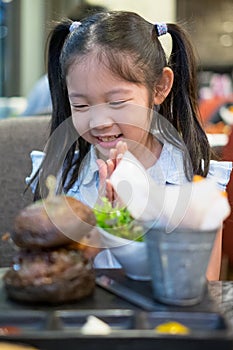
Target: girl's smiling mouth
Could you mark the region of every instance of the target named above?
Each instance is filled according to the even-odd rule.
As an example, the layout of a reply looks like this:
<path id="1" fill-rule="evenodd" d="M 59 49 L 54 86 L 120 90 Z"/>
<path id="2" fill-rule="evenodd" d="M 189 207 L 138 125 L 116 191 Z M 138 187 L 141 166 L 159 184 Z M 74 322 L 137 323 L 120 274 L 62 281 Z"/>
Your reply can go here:
<path id="1" fill-rule="evenodd" d="M 98 136 L 96 137 L 99 142 L 111 142 L 117 139 L 122 136 L 122 134 L 118 134 L 116 135 L 112 135 L 106 136 L 108 135 L 104 136 Z"/>
<path id="2" fill-rule="evenodd" d="M 97 144 L 104 148 L 108 148 L 107 149 L 111 148 L 115 148 L 117 143 L 122 139 L 123 134 L 117 134 L 115 135 L 110 135 L 96 136 L 97 142 Z"/>

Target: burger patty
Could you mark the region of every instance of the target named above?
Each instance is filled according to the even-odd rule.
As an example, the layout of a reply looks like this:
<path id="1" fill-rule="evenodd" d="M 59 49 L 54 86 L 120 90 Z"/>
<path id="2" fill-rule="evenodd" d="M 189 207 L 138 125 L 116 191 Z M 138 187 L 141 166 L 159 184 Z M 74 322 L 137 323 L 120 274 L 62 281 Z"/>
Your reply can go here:
<path id="1" fill-rule="evenodd" d="M 18 247 L 29 249 L 47 248 L 51 248 L 68 245 L 73 241 L 77 242 L 81 241 L 83 237 L 89 233 L 96 224 L 96 219 L 92 210 L 81 202 L 72 197 L 66 196 L 56 196 L 53 200 L 47 201 L 39 201 L 21 210 L 18 214 L 15 219 L 13 232 L 11 232 L 11 238 Z"/>
<path id="2" fill-rule="evenodd" d="M 50 303 L 73 301 L 77 300 L 92 293 L 95 287 L 94 271 L 91 262 L 83 256 L 82 252 L 77 250 L 71 249 L 61 248 L 56 250 L 40 251 L 33 251 L 21 250 L 14 258 L 12 268 L 7 271 L 4 277 L 5 286 L 7 293 L 11 298 L 23 301 L 49 302 Z"/>

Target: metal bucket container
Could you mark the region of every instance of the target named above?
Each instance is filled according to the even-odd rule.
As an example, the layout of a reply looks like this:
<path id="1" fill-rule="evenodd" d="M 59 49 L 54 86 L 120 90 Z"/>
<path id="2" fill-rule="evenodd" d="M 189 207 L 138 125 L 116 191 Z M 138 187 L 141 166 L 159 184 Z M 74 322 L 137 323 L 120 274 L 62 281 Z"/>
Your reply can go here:
<path id="1" fill-rule="evenodd" d="M 202 300 L 207 286 L 206 273 L 217 230 L 203 231 L 184 229 L 176 229 L 169 233 L 167 233 L 165 228 L 151 228 L 145 235 L 148 257 L 149 268 L 152 280 L 152 284 L 154 297 L 157 301 L 167 304 L 184 306 L 197 304 Z"/>

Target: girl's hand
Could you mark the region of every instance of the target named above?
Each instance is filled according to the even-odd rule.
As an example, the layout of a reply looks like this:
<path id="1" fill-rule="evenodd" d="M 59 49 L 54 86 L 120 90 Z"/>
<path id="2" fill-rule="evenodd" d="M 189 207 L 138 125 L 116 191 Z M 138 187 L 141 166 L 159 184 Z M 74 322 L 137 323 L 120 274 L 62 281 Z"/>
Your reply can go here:
<path id="1" fill-rule="evenodd" d="M 117 196 L 109 180 L 110 177 L 117 166 L 120 162 L 124 154 L 128 149 L 126 142 L 120 141 L 116 144 L 116 148 L 111 149 L 109 154 L 109 158 L 106 162 L 100 159 L 96 160 L 99 168 L 99 177 L 100 181 L 99 188 L 99 192 L 100 198 L 104 196 L 108 198 L 110 202 L 114 204 L 117 200 Z"/>

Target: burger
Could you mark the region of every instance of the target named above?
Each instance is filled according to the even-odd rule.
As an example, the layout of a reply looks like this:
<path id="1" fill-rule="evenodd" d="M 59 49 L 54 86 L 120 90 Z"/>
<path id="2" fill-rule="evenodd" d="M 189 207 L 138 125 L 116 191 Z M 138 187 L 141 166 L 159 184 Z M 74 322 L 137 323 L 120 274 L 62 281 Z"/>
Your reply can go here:
<path id="1" fill-rule="evenodd" d="M 11 238 L 17 248 L 16 254 L 13 258 L 12 265 L 5 274 L 3 278 L 5 289 L 9 298 L 22 302 L 51 303 L 49 304 L 72 302 L 88 296 L 94 291 L 95 285 L 95 279 L 88 242 L 92 231 L 96 224 L 96 219 L 92 209 L 81 202 L 72 197 L 61 195 L 56 196 L 50 193 L 45 200 L 38 201 L 28 206 L 19 212 L 15 219 L 13 232 L 11 234 Z M 99 248 L 96 248 L 96 252 L 93 248 L 91 252 L 95 255 Z"/>

